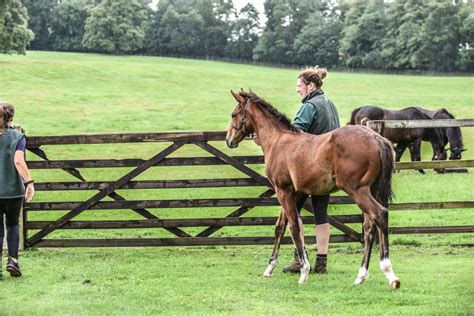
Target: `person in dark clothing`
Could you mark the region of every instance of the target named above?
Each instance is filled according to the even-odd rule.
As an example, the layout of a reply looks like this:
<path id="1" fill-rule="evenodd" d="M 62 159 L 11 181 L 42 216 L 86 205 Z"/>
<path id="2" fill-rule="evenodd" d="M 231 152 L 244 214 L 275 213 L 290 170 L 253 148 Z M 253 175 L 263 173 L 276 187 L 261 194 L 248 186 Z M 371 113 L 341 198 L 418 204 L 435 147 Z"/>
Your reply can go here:
<path id="1" fill-rule="evenodd" d="M 297 93 L 302 97 L 302 104 L 294 120 L 293 126 L 298 130 L 316 135 L 320 135 L 331 131 L 340 127 L 340 124 L 337 110 L 333 102 L 328 99 L 321 88 L 323 84 L 323 80 L 327 75 L 327 69 L 316 67 L 307 68 L 300 73 L 297 78 Z M 330 233 L 327 212 L 329 201 L 329 195 L 311 196 L 312 205 L 315 219 L 316 229 L 317 255 L 315 265 L 313 271 L 317 273 L 327 273 L 327 257 Z M 300 273 L 300 264 L 295 248 L 295 260 L 288 266 L 283 269 L 283 272 L 292 273 Z M 298 210 L 301 210 L 304 200 L 298 202 Z M 304 233 L 302 228 L 301 233 L 303 238 Z M 300 226 L 303 227 L 302 223 L 300 218 Z"/>
<path id="2" fill-rule="evenodd" d="M 8 253 L 8 258 L 6 268 L 12 277 L 18 277 L 22 275 L 18 261 L 19 241 L 20 237 L 19 226 L 20 214 L 25 196 L 27 201 L 31 201 L 34 195 L 34 185 L 24 158 L 24 153 L 26 145 L 26 140 L 24 134 L 9 126 L 13 118 L 11 115 L 13 107 L 11 104 L 0 102 L 0 177 L 1 181 L 0 190 L 0 278 L 2 274 L 1 255 L 3 252 L 3 243 L 5 235 L 3 218 L 6 218 Z"/>

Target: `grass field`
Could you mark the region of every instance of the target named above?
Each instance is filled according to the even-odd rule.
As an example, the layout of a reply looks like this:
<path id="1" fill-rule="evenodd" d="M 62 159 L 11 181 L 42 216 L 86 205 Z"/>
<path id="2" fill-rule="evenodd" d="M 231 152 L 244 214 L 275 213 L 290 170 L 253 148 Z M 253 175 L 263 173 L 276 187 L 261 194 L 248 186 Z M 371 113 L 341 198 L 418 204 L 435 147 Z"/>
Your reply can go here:
<path id="1" fill-rule="evenodd" d="M 445 235 L 391 235 L 391 250 L 394 269 L 402 281 L 401 291 L 391 291 L 378 267 L 377 254 L 373 255 L 370 281 L 359 287 L 352 286 L 362 255 L 361 246 L 354 244 L 332 245 L 330 255 L 330 274 L 326 276 L 311 276 L 307 286 L 297 286 L 297 277 L 283 275 L 280 268 L 291 258 L 291 247 L 285 246 L 275 278 L 268 280 L 261 277 L 271 251 L 269 246 L 164 248 L 28 250 L 20 255 L 25 274 L 21 279 L 4 278 L 0 283 L 0 314 L 298 314 L 474 314 L 473 250 L 449 245 L 474 242 L 473 234 L 449 234 Z M 226 130 L 234 102 L 229 91 L 250 88 L 292 118 L 300 105 L 295 86 L 296 70 L 270 68 L 214 62 L 164 58 L 30 52 L 25 56 L 0 56 L 0 99 L 13 103 L 17 110 L 16 121 L 26 128 L 28 135 L 57 135 L 92 133 Z M 341 122 L 347 122 L 352 109 L 368 103 L 394 109 L 415 105 L 431 108 L 445 107 L 458 118 L 474 118 L 474 77 L 432 77 L 337 73 L 330 73 L 323 88 L 339 109 Z M 459 200 L 472 200 L 474 183 L 471 169 L 469 174 L 437 174 L 430 170 L 423 177 L 414 171 L 399 172 L 394 177 L 395 202 Z M 44 148 L 51 159 L 104 158 L 148 158 L 163 148 L 164 144 L 125 145 L 51 146 Z M 473 209 L 410 212 L 390 212 L 391 226 L 454 225 L 473 225 L 474 217 Z M 262 188 L 118 191 L 127 199 L 182 199 L 221 197 L 253 197 L 262 192 Z M 158 167 L 145 172 L 139 179 L 192 179 L 242 176 L 238 171 L 224 167 Z M 109 237 L 170 237 L 169 233 L 158 230 L 55 232 L 54 237 L 104 238 Z M 220 217 L 228 213 L 230 208 L 204 210 L 151 210 L 161 218 L 204 217 Z M 272 236 L 272 227 L 224 228 L 217 236 Z M 81 169 L 87 180 L 114 180 L 124 174 L 129 168 L 116 168 L 104 170 Z M 86 212 L 77 219 L 139 219 L 138 215 L 127 211 Z M 35 201 L 82 200 L 94 193 L 62 192 L 53 194 L 38 192 Z M 36 181 L 75 180 L 61 171 L 42 172 L 33 170 Z M 474 159 L 474 128 L 463 128 L 464 144 L 469 149 L 462 158 Z M 212 144 L 235 155 L 259 154 L 261 150 L 250 142 L 231 152 L 221 143 Z M 173 156 L 206 155 L 203 151 L 188 144 Z M 29 217 L 35 220 L 55 219 L 64 212 L 39 212 Z M 257 208 L 245 215 L 276 216 L 277 208 Z M 354 207 L 332 207 L 329 214 L 352 214 L 360 212 Z M 432 156 L 428 144 L 423 144 L 423 157 L 426 161 Z M 312 263 L 316 254 L 312 249 L 310 256 Z M 184 229 L 195 234 L 198 228 Z"/>

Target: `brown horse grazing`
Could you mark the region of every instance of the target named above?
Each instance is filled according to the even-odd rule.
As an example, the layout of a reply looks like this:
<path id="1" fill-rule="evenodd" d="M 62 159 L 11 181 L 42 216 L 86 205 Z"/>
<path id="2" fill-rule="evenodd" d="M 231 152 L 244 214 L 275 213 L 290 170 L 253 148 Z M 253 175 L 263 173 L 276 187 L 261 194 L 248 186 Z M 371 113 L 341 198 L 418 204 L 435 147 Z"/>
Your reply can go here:
<path id="1" fill-rule="evenodd" d="M 443 136 L 442 129 L 438 128 L 412 128 L 408 129 L 400 128 L 390 128 L 381 130 L 380 134 L 392 142 L 397 144 L 395 149 L 396 153 L 395 161 L 399 162 L 401 157 L 408 146 L 410 152 L 412 161 L 421 161 L 421 144 L 422 140 L 426 140 L 431 143 L 433 150 L 433 156 L 432 160 L 446 160 L 447 154 L 444 147 L 446 143 Z M 366 118 L 372 120 L 433 120 L 430 117 L 415 107 L 411 107 L 400 110 L 388 110 L 374 106 L 364 106 L 354 110 L 351 115 L 351 119 L 348 124 L 354 125 L 359 124 Z M 418 169 L 419 173 L 424 173 L 423 169 Z"/>
<path id="2" fill-rule="evenodd" d="M 463 145 L 461 129 L 458 127 L 450 127 L 446 128 L 440 128 L 441 132 L 442 131 L 444 143 L 445 144 L 449 141 L 449 150 L 451 151 L 450 160 L 460 160 L 462 157 L 462 152 L 466 150 Z M 453 115 L 444 108 L 437 110 L 430 110 L 419 107 L 415 107 L 419 110 L 427 115 L 433 119 L 456 119 Z"/>
<path id="3" fill-rule="evenodd" d="M 362 210 L 364 215 L 364 237 L 365 243 L 363 259 L 355 283 L 360 284 L 368 278 L 368 269 L 371 252 L 377 229 L 380 245 L 380 267 L 393 288 L 400 287 L 400 281 L 393 272 L 389 256 L 388 233 L 388 204 L 392 197 L 391 178 L 394 166 L 392 146 L 390 142 L 367 127 L 359 126 L 346 126 L 322 135 L 314 135 L 294 130 L 288 118 L 252 92 L 243 92 L 235 93 L 231 91 L 238 103 L 232 113 L 232 120 L 226 136 L 227 145 L 231 148 L 236 148 L 241 141 L 251 133 L 256 132 L 265 157 L 265 172 L 276 193 L 281 209 L 275 228 L 275 242 L 272 255 L 263 276 L 270 277 L 277 263 L 281 241 L 288 223 L 293 241 L 296 247 L 301 266 L 299 284 L 307 282 L 310 266 L 304 247 L 304 241 L 301 235 L 302 227 L 296 205 L 301 195 L 324 195 L 341 189 L 345 191 Z"/>

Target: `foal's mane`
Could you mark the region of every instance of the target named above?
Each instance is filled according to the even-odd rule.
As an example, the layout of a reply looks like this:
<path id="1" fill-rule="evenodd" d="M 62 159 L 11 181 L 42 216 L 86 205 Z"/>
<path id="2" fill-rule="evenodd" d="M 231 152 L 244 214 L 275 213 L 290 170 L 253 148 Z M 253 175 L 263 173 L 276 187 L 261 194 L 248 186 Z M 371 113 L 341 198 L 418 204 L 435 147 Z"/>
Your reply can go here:
<path id="1" fill-rule="evenodd" d="M 269 113 L 271 114 L 273 118 L 280 122 L 291 131 L 298 131 L 292 125 L 290 120 L 285 114 L 280 112 L 274 107 L 266 101 L 255 94 L 254 92 L 250 91 L 248 92 L 244 91 L 240 91 L 238 94 L 242 97 L 246 99 L 247 101 L 250 100 L 254 102 L 257 106 L 259 106 L 264 109 Z"/>

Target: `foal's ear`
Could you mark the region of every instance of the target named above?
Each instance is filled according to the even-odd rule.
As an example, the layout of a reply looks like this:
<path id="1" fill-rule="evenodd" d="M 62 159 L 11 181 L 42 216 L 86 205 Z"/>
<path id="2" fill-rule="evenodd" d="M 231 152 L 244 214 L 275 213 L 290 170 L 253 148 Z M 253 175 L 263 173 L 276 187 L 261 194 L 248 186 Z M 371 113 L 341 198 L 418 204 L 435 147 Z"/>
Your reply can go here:
<path id="1" fill-rule="evenodd" d="M 242 102 L 244 98 L 242 97 L 237 93 L 234 93 L 232 90 L 230 91 L 234 98 L 240 103 Z"/>

